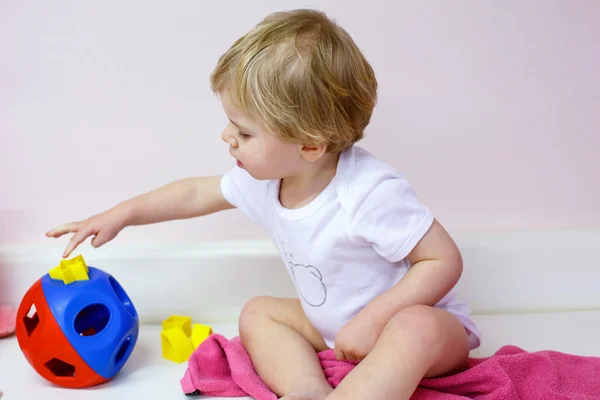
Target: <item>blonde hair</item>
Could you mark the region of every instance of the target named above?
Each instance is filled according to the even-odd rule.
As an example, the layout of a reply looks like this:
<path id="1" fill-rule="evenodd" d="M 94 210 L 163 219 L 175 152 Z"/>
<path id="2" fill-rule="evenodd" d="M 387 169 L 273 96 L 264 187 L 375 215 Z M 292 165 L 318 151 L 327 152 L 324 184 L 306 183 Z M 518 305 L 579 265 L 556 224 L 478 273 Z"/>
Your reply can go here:
<path id="1" fill-rule="evenodd" d="M 270 131 L 278 135 L 285 141 L 307 145 L 326 144 L 328 153 L 337 153 L 350 147 L 356 142 L 362 139 L 376 103 L 377 82 L 372 68 L 347 32 L 333 22 L 322 12 L 303 9 L 270 14 L 252 30 L 236 41 L 226 53 L 221 56 L 210 78 L 212 92 L 219 93 L 226 88 L 231 91 L 232 101 Z"/>

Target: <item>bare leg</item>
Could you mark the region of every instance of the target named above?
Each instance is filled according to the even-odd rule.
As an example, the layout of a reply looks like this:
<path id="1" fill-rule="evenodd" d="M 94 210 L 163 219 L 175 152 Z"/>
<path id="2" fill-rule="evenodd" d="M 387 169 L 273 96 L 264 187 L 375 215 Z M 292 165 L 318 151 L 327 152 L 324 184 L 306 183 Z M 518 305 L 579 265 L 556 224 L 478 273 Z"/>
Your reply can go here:
<path id="1" fill-rule="evenodd" d="M 257 297 L 248 302 L 241 314 L 239 323 L 240 329 L 240 337 L 251 358 L 260 377 L 274 393 L 286 400 L 324 400 L 333 389 L 326 380 L 316 353 L 327 348 L 324 340 L 307 319 L 297 299 L 284 299 L 269 297 Z"/>
<path id="2" fill-rule="evenodd" d="M 467 333 L 461 323 L 451 314 L 444 310 L 426 306 L 412 306 L 400 311 L 389 321 L 372 351 L 340 384 L 327 398 L 327 400 L 345 400 L 380 399 L 409 400 L 422 378 L 439 376 L 461 371 L 466 365 L 469 352 Z"/>

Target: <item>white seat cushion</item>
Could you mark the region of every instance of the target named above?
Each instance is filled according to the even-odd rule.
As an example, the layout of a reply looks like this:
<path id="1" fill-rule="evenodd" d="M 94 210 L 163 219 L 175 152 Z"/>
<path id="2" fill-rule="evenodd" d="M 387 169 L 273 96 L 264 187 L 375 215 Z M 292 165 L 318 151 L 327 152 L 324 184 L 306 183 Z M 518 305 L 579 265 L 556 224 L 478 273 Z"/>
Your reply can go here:
<path id="1" fill-rule="evenodd" d="M 6 399 L 28 399 L 60 400 L 81 399 L 84 392 L 87 400 L 115 398 L 172 399 L 184 398 L 179 383 L 188 364 L 176 364 L 162 358 L 160 343 L 160 325 L 143 325 L 140 330 L 139 341 L 130 359 L 120 373 L 112 380 L 95 388 L 74 390 L 54 387 L 36 374 L 21 353 L 15 337 L 0 340 L 0 388 Z M 597 334 L 600 330 L 600 311 L 532 314 L 482 315 L 472 317 L 483 333 L 483 345 L 472 353 L 473 357 L 489 356 L 502 346 L 509 344 L 518 346 L 526 350 L 533 351 L 549 349 L 580 355 L 600 356 L 600 343 L 597 339 Z M 214 324 L 213 330 L 229 338 L 237 334 L 237 326 L 233 324 Z"/>

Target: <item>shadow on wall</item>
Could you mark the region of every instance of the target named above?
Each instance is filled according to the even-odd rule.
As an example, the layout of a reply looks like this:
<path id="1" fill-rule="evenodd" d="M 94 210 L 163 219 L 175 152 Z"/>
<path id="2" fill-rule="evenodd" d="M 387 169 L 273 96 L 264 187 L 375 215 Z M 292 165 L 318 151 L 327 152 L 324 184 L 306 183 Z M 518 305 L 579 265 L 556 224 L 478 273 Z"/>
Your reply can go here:
<path id="1" fill-rule="evenodd" d="M 10 220 L 10 210 L 0 209 L 0 307 L 8 302 L 8 285 L 9 279 L 7 262 L 2 252 L 2 248 L 7 245 L 10 232 L 11 221 Z"/>
<path id="2" fill-rule="evenodd" d="M 11 286 L 10 288 L 11 276 L 11 267 L 5 257 L 0 250 L 0 338 L 7 336 L 13 333 L 15 328 L 16 308 L 19 304 L 13 304 L 9 300 Z M 10 232 L 11 222 L 9 217 L 12 213 L 6 212 L 0 212 L 0 248 L 7 244 Z"/>
<path id="3" fill-rule="evenodd" d="M 10 276 L 10 272 L 9 268 L 8 263 L 3 257 L 0 252 L 0 305 L 6 305 L 9 301 L 9 294 L 10 286 L 9 288 Z"/>
<path id="4" fill-rule="evenodd" d="M 18 284 L 22 278 L 26 265 L 15 265 L 16 261 L 11 256 L 15 246 L 23 246 L 28 232 L 41 229 L 35 224 L 44 224 L 42 218 L 43 214 L 39 211 L 14 208 L 0 208 L 0 306 L 9 305 L 14 307 L 18 307 L 18 299 L 22 290 L 22 285 Z M 40 232 L 39 237 L 40 243 L 47 240 L 44 234 L 46 232 Z M 30 245 L 38 245 L 32 242 L 18 252 L 28 249 Z"/>
<path id="5" fill-rule="evenodd" d="M 0 258 L 0 338 L 10 335 L 14 332 L 15 327 L 16 309 L 16 305 L 7 305 L 7 296 L 9 289 L 8 285 L 9 281 L 8 272 L 9 274 L 9 267 L 6 261 Z"/>

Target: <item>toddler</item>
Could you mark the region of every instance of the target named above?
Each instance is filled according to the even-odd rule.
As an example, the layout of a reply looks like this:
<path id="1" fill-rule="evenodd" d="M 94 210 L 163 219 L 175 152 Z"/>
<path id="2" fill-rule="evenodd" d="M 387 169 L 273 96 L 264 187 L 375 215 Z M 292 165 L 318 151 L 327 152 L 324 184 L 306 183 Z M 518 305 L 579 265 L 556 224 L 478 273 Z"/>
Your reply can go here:
<path id="1" fill-rule="evenodd" d="M 222 55 L 210 78 L 213 91 L 219 95 L 229 122 L 221 135 L 237 165 L 222 176 L 200 177 L 180 180 L 126 201 L 88 219 L 59 226 L 46 234 L 51 237 L 74 233 L 62 257 L 66 257 L 87 238 L 93 235 L 92 244 L 96 248 L 113 239 L 124 227 L 201 216 L 236 207 L 269 232 L 296 287 L 299 298 L 288 299 L 263 296 L 248 301 L 239 318 L 240 337 L 262 379 L 274 393 L 286 400 L 409 399 L 423 377 L 434 377 L 459 372 L 465 367 L 469 351 L 479 345 L 480 333 L 469 317 L 469 306 L 456 300 L 454 288 L 462 273 L 462 259 L 455 243 L 426 206 L 422 205 L 404 177 L 388 165 L 356 145 L 369 122 L 376 102 L 377 83 L 373 70 L 348 33 L 322 13 L 311 9 L 272 13 Z M 361 361 L 335 390 L 326 381 L 316 353 L 331 347 L 339 360 Z"/>

